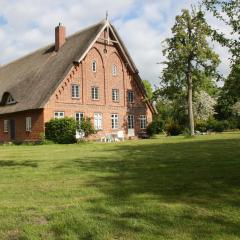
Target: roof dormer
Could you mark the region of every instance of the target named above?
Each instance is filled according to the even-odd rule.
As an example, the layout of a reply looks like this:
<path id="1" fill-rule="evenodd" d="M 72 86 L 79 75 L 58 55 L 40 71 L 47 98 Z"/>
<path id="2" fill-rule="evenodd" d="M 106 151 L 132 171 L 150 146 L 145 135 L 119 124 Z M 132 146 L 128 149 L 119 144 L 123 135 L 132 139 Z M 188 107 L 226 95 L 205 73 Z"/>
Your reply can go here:
<path id="1" fill-rule="evenodd" d="M 1 103 L 2 106 L 7 105 L 11 105 L 16 103 L 16 102 L 13 97 L 9 92 L 5 92 L 3 95 Z"/>

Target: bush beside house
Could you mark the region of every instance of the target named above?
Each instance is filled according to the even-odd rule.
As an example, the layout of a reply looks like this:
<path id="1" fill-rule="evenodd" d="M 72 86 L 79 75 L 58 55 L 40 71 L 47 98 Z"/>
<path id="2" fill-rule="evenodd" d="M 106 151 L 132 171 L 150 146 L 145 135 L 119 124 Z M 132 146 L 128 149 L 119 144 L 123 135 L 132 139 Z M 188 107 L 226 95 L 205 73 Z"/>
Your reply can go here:
<path id="1" fill-rule="evenodd" d="M 56 143 L 65 144 L 74 143 L 76 142 L 76 138 L 75 138 L 77 126 L 76 122 L 73 118 L 69 118 L 65 117 L 67 118 L 57 119 L 53 119 L 46 123 L 45 126 L 45 135 L 47 140 L 50 140 Z"/>

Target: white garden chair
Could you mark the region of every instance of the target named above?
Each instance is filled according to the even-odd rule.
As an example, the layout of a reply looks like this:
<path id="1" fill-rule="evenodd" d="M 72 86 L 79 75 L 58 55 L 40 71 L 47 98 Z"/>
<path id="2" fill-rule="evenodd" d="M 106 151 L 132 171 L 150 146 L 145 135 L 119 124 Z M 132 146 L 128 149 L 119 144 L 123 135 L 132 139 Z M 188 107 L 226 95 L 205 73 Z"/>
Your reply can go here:
<path id="1" fill-rule="evenodd" d="M 124 135 L 124 131 L 119 131 L 118 130 L 117 135 L 114 140 L 117 141 L 124 141 L 125 139 Z"/>

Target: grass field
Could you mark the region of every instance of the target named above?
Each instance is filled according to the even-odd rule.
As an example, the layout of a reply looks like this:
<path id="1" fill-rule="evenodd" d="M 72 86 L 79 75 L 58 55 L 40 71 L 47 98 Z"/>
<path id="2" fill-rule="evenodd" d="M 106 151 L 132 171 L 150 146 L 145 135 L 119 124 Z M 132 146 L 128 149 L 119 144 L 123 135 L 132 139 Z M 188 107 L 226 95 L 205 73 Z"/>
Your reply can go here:
<path id="1" fill-rule="evenodd" d="M 201 136 L 190 140 L 183 137 L 161 137 L 157 139 L 136 141 L 127 141 L 123 143 L 90 143 L 71 145 L 15 146 L 0 146 L 0 239 L 13 240 L 34 240 L 38 239 L 71 240 L 80 239 L 113 240 L 166 239 L 183 240 L 191 239 L 218 240 L 227 240 L 240 239 L 240 133 L 230 133 L 210 136 Z"/>

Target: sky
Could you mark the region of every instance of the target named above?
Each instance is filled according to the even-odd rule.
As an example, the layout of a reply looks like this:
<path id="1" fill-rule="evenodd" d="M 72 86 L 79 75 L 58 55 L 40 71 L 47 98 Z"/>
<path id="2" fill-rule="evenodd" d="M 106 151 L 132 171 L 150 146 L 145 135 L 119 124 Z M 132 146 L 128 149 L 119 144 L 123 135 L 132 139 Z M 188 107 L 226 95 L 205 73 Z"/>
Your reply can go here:
<path id="1" fill-rule="evenodd" d="M 67 36 L 88 26 L 97 23 L 106 17 L 106 10 L 109 14 L 109 19 L 116 28 L 128 49 L 140 73 L 141 79 L 147 79 L 154 85 L 159 84 L 159 79 L 163 65 L 157 63 L 162 62 L 164 59 L 162 52 L 163 46 L 163 42 L 166 38 L 171 36 L 171 28 L 175 21 L 175 16 L 180 14 L 182 8 L 190 8 L 192 4 L 196 4 L 198 0 L 66 0 L 0 0 L 0 65 L 6 64 L 54 41 L 54 28 L 60 22 L 67 28 Z M 210 42 L 211 45 L 220 56 L 222 61 L 219 67 L 219 71 L 226 76 L 229 72 L 229 67 L 228 62 L 229 54 L 227 50 L 216 43 Z M 224 33 L 229 34 L 229 29 L 209 14 L 207 14 L 207 19 L 210 24 L 217 29 L 221 29 Z"/>

